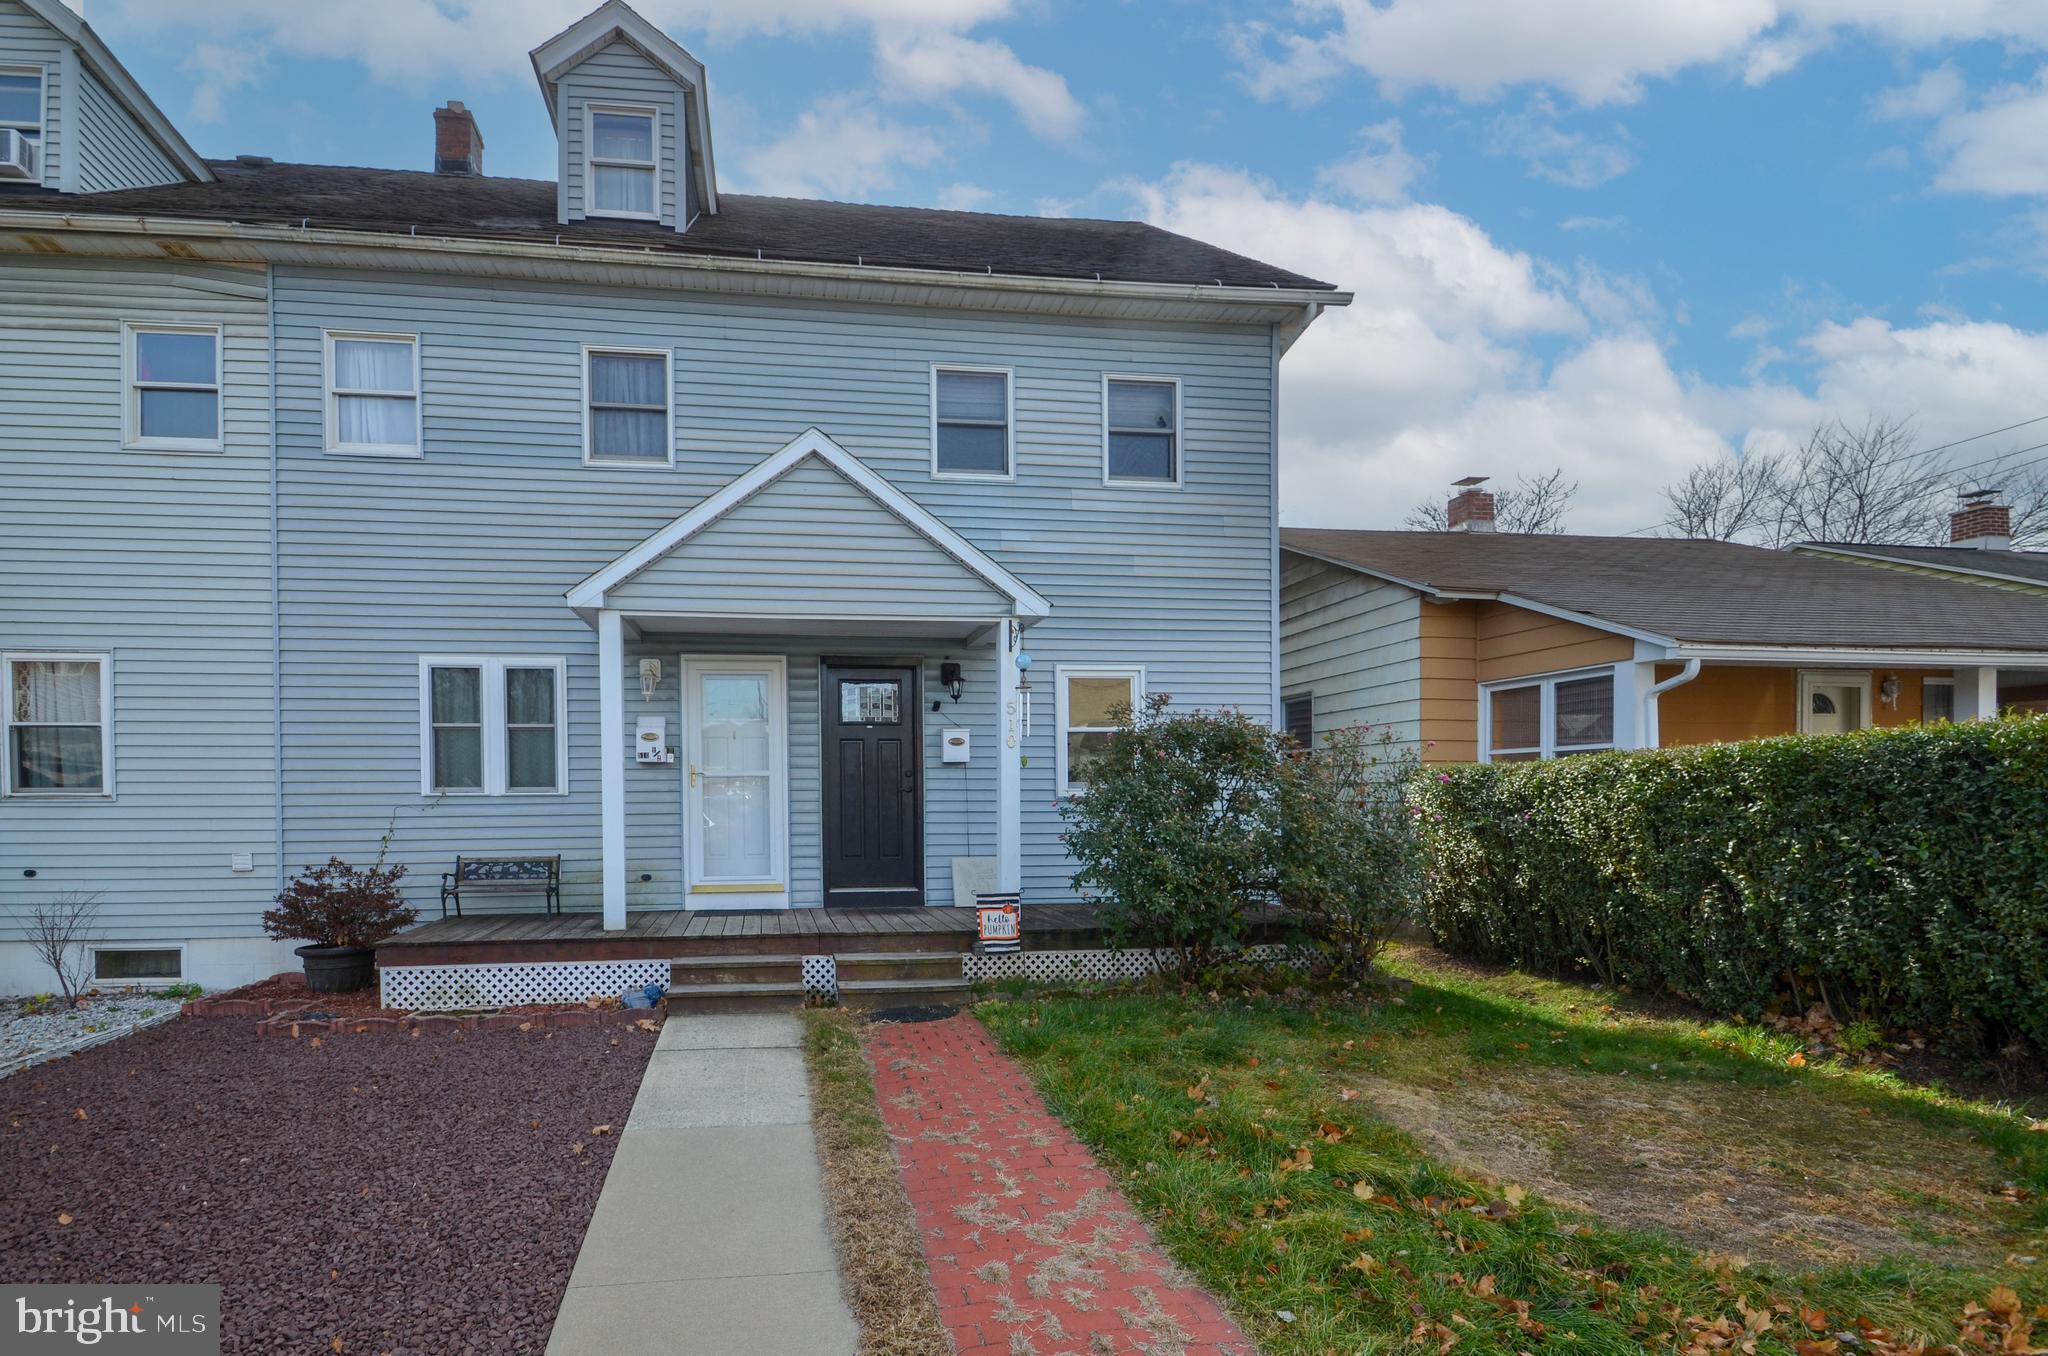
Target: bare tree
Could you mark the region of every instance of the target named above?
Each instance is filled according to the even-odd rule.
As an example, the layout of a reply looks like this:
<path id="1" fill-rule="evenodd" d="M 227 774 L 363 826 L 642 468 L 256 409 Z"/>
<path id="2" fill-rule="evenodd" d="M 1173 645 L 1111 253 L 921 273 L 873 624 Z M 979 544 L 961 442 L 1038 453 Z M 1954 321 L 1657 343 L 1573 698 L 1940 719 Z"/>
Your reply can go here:
<path id="1" fill-rule="evenodd" d="M 1496 527 L 1501 532 L 1532 534 L 1562 534 L 1565 530 L 1565 517 L 1580 487 L 1577 481 L 1566 483 L 1562 466 L 1540 476 L 1520 475 L 1516 486 L 1495 492 Z M 1449 526 L 1447 505 L 1437 500 L 1418 504 L 1405 519 L 1405 526 L 1417 531 L 1448 531 Z"/>
<path id="2" fill-rule="evenodd" d="M 31 907 L 25 934 L 36 955 L 52 970 L 66 1004 L 75 1002 L 87 979 L 88 954 L 84 943 L 96 932 L 100 894 L 68 890 Z"/>
<path id="3" fill-rule="evenodd" d="M 1663 489 L 1669 510 L 1663 526 L 1672 536 L 1734 540 L 1771 532 L 1780 514 L 1783 466 L 1778 457 L 1753 451 L 1743 455 L 1724 454 L 1721 458 L 1693 467 L 1682 480 Z"/>
<path id="4" fill-rule="evenodd" d="M 1942 539 L 1947 487 L 1932 454 L 1917 451 L 1911 420 L 1879 415 L 1854 428 L 1839 419 L 1819 425 L 1787 460 L 1772 544 L 1809 540 L 1878 543 L 1914 543 Z"/>

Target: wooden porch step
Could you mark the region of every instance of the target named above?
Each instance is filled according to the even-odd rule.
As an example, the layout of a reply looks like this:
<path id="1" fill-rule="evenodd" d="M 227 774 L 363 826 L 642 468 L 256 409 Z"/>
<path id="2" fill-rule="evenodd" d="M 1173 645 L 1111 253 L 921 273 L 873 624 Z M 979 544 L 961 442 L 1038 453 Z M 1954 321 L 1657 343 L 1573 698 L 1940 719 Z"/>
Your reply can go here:
<path id="1" fill-rule="evenodd" d="M 776 1012 L 800 1009 L 805 1003 L 805 989 L 800 979 L 793 982 L 672 983 L 667 992 L 670 1014 L 686 1018 L 691 1015 L 738 1012 Z"/>
<path id="2" fill-rule="evenodd" d="M 961 954 L 954 952 L 912 952 L 841 953 L 835 957 L 838 978 L 842 986 L 849 982 L 904 980 L 941 980 L 962 981 L 963 969 Z"/>
<path id="3" fill-rule="evenodd" d="M 839 982 L 839 1000 L 842 1006 L 866 1009 L 932 1004 L 964 1004 L 972 998 L 972 988 L 964 976 L 957 973 L 949 978 L 865 979 L 848 980 L 842 976 Z"/>
<path id="4" fill-rule="evenodd" d="M 683 956 L 671 960 L 671 984 L 683 986 L 729 986 L 765 983 L 795 983 L 801 989 L 803 956 L 793 954 L 742 955 Z"/>

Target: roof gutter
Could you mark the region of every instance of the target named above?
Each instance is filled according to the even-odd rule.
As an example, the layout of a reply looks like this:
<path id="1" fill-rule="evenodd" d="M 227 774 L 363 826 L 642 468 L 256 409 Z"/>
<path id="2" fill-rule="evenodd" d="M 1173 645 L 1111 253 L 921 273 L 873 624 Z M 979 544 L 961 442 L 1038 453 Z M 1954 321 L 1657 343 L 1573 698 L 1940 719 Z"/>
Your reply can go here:
<path id="1" fill-rule="evenodd" d="M 1097 280 L 783 260 L 732 258 L 617 247 L 239 223 L 231 220 L 0 210 L 0 231 L 47 238 L 57 232 L 136 238 L 156 237 L 241 244 L 251 248 L 252 258 L 271 259 L 273 251 L 291 254 L 284 262 L 306 262 L 308 250 L 355 251 L 355 263 L 375 265 L 375 256 L 428 256 L 447 268 L 464 261 L 523 261 L 583 267 L 644 269 L 673 276 L 725 280 L 797 278 L 838 285 L 931 288 L 1013 296 L 1108 299 L 1226 311 L 1302 312 L 1310 319 L 1325 306 L 1349 304 L 1352 294 L 1307 289 Z M 54 251 L 31 241 L 31 248 L 45 253 Z"/>
<path id="2" fill-rule="evenodd" d="M 1769 646 L 1680 642 L 1668 658 L 1725 664 L 1830 666 L 1839 667 L 2005 667 L 2048 669 L 2048 643 L 2036 649 L 2000 649 L 1943 647 Z"/>

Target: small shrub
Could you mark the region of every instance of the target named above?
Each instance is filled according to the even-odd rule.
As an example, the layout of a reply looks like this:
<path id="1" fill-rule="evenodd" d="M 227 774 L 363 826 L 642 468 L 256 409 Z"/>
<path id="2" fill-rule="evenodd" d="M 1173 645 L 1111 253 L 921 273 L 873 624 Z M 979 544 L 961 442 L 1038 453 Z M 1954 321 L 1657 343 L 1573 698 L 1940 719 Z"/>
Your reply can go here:
<path id="1" fill-rule="evenodd" d="M 334 857 L 323 865 L 309 868 L 276 897 L 276 905 L 262 916 L 264 932 L 275 939 L 303 939 L 324 947 L 363 947 L 391 936 L 416 920 L 416 912 L 405 902 L 396 885 L 407 869 L 403 866 L 358 868 Z"/>
<path id="2" fill-rule="evenodd" d="M 1393 729 L 1362 726 L 1335 731 L 1319 742 L 1312 754 L 1284 758 L 1277 782 L 1282 824 L 1275 868 L 1278 895 L 1300 940 L 1317 954 L 1319 977 L 1349 986 L 1365 983 L 1382 948 L 1400 925 L 1414 917 L 1421 874 L 1420 845 L 1405 787 L 1419 763 L 1414 749 L 1401 747 Z"/>
<path id="3" fill-rule="evenodd" d="M 50 969 L 66 1004 L 75 1002 L 88 985 L 90 962 L 87 944 L 96 933 L 101 895 L 72 889 L 31 906 L 24 931 L 33 952 Z"/>

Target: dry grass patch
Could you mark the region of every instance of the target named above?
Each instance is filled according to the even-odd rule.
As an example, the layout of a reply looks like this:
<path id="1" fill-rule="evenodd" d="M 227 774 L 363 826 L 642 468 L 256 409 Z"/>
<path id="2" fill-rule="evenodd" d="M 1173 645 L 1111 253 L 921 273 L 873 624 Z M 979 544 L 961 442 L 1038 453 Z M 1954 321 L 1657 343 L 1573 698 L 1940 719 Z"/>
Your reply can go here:
<path id="1" fill-rule="evenodd" d="M 807 1010 L 805 1043 L 816 1136 L 844 1294 L 860 1327 L 860 1356 L 926 1356 L 951 1350 L 950 1339 L 941 1323 L 913 1210 L 902 1188 L 893 1147 L 877 1107 L 871 1072 L 863 1055 L 856 1017 L 844 1010 Z"/>

